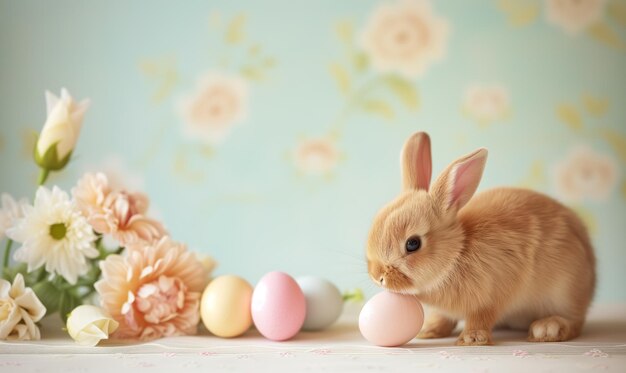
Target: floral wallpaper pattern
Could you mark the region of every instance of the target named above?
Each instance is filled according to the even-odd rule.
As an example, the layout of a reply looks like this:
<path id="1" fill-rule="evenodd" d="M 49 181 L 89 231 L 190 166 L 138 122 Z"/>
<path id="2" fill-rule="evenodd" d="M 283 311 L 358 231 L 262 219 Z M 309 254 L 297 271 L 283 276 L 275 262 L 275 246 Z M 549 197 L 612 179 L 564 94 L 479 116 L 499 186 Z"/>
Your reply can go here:
<path id="1" fill-rule="evenodd" d="M 91 97 L 94 106 L 87 115 L 72 173 L 50 179 L 62 185 L 86 170 L 103 170 L 113 183 L 122 183 L 153 195 L 153 214 L 163 219 L 173 233 L 219 259 L 219 273 L 237 273 L 254 282 L 269 269 L 326 276 L 346 288 L 359 287 L 373 293 L 363 262 L 363 246 L 371 218 L 399 189 L 398 153 L 406 136 L 423 129 L 432 135 L 435 173 L 455 158 L 483 145 L 491 151 L 481 188 L 508 185 L 532 188 L 551 195 L 576 210 L 591 230 L 599 261 L 598 301 L 626 300 L 624 284 L 626 196 L 626 0 L 489 0 L 469 3 L 449 0 L 325 1 L 302 4 L 273 0 L 260 4 L 220 1 L 197 3 L 90 1 L 74 4 L 64 0 L 55 5 L 32 1 L 0 3 L 0 46 L 7 56 L 0 61 L 0 103 L 0 191 L 32 194 L 36 172 L 30 161 L 34 138 L 43 121 L 43 90 L 66 86 L 81 96 Z M 147 19 L 144 12 L 148 6 L 154 14 Z"/>

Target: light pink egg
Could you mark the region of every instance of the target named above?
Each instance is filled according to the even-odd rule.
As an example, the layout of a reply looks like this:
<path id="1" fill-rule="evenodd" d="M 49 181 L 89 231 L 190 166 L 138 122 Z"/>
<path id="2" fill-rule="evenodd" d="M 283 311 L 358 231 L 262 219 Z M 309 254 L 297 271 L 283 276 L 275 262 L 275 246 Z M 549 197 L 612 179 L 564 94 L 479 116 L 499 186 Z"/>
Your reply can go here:
<path id="1" fill-rule="evenodd" d="M 290 276 L 281 272 L 270 272 L 261 278 L 254 290 L 251 303 L 251 313 L 254 324 L 261 334 L 268 339 L 276 341 L 283 341 L 291 338 L 298 333 L 304 322 L 306 314 L 306 301 L 303 292 L 295 280 Z"/>
<path id="2" fill-rule="evenodd" d="M 419 301 L 414 296 L 398 294 L 385 291 L 377 294 L 368 301 L 362 309 L 359 318 L 359 327 L 362 334 L 368 341 L 376 345 L 385 347 L 400 346 L 405 344 L 417 336 L 422 327 L 424 318 L 423 309 Z"/>

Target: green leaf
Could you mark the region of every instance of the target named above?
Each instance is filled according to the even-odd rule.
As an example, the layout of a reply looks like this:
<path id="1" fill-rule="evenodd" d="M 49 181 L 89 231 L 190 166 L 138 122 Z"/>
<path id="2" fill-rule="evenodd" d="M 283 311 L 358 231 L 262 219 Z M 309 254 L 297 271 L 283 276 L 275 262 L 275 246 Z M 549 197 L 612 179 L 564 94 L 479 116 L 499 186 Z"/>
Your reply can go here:
<path id="1" fill-rule="evenodd" d="M 24 276 L 25 280 L 26 283 L 27 281 L 27 268 L 26 264 L 22 263 L 20 264 L 5 268 L 2 272 L 2 278 L 12 283 L 14 280 L 15 276 L 19 273 L 20 273 Z M 26 285 L 28 286 L 28 282 Z"/>
<path id="2" fill-rule="evenodd" d="M 379 115 L 388 120 L 394 119 L 394 112 L 390 105 L 383 101 L 379 100 L 365 100 L 361 105 L 364 111 L 374 114 Z"/>
<path id="3" fill-rule="evenodd" d="M 72 154 L 72 150 L 67 154 L 64 159 L 59 160 L 57 153 L 57 146 L 58 142 L 54 142 L 45 152 L 44 155 L 40 155 L 35 143 L 34 156 L 35 161 L 42 169 L 58 171 L 62 169 L 66 166 L 70 159 Z"/>
<path id="4" fill-rule="evenodd" d="M 62 291 L 55 287 L 51 282 L 47 281 L 42 281 L 31 287 L 39 299 L 44 305 L 46 308 L 46 314 L 49 315 L 55 313 L 59 308 L 61 296 Z"/>
<path id="5" fill-rule="evenodd" d="M 588 34 L 593 38 L 598 41 L 616 49 L 620 50 L 626 48 L 626 47 L 619 34 L 614 31 L 607 23 L 603 22 L 598 22 L 587 29 Z"/>
<path id="6" fill-rule="evenodd" d="M 546 181 L 545 162 L 542 160 L 535 160 L 531 165 L 530 169 L 528 173 L 525 177 L 520 183 L 520 187 L 531 188 L 537 188 L 543 185 Z"/>
<path id="7" fill-rule="evenodd" d="M 601 135 L 611 146 L 617 155 L 618 155 L 622 162 L 626 163 L 626 135 L 610 129 L 605 129 L 601 131 Z"/>
<path id="8" fill-rule="evenodd" d="M 262 65 L 265 68 L 270 69 L 275 67 L 276 65 L 276 61 L 275 59 L 271 57 L 268 57 L 263 60 Z"/>
<path id="9" fill-rule="evenodd" d="M 246 22 L 246 15 L 242 13 L 235 16 L 231 21 L 227 27 L 225 38 L 225 42 L 232 44 L 238 43 L 242 41 L 244 37 L 245 26 Z"/>
<path id="10" fill-rule="evenodd" d="M 577 109 L 573 106 L 565 103 L 558 106 L 556 110 L 558 118 L 570 128 L 575 130 L 579 130 L 583 127 L 583 123 L 580 115 Z"/>
<path id="11" fill-rule="evenodd" d="M 514 26 L 519 26 L 517 27 L 525 26 L 535 21 L 540 13 L 540 7 L 538 3 L 526 1 L 508 0 L 497 0 L 497 6 L 502 12 L 506 14 L 508 22 Z"/>
<path id="12" fill-rule="evenodd" d="M 609 105 L 608 100 L 604 99 L 596 98 L 586 94 L 583 98 L 583 103 L 587 111 L 591 114 L 597 116 L 601 116 L 605 114 L 608 109 Z"/>
<path id="13" fill-rule="evenodd" d="M 61 292 L 59 302 L 59 310 L 60 316 L 64 324 L 67 322 L 67 317 L 77 306 L 81 305 L 81 300 L 69 290 L 67 291 Z"/>
<path id="14" fill-rule="evenodd" d="M 250 80 L 256 81 L 260 81 L 264 79 L 264 75 L 262 71 L 262 70 L 252 66 L 243 66 L 240 71 L 242 75 L 246 78 Z"/>
<path id="15" fill-rule="evenodd" d="M 384 79 L 386 83 L 391 90 L 403 103 L 408 109 L 412 110 L 416 110 L 419 106 L 419 99 L 417 91 L 413 85 L 408 81 L 399 77 L 395 76 L 389 76 Z"/>
<path id="16" fill-rule="evenodd" d="M 357 288 L 352 291 L 347 291 L 342 294 L 342 298 L 344 302 L 360 302 L 364 300 L 365 298 L 363 293 L 361 289 Z"/>
<path id="17" fill-rule="evenodd" d="M 359 51 L 360 52 L 355 52 L 352 56 L 352 63 L 354 67 L 355 71 L 359 72 L 360 73 L 364 71 L 368 68 L 369 63 L 369 59 L 366 53 Z"/>
<path id="18" fill-rule="evenodd" d="M 249 47 L 249 52 L 250 56 L 255 57 L 261 56 L 262 48 L 259 44 L 254 44 Z"/>
<path id="19" fill-rule="evenodd" d="M 346 70 L 343 66 L 338 63 L 331 63 L 329 67 L 329 71 L 335 80 L 339 88 L 342 93 L 347 94 L 350 90 L 351 85 L 350 82 L 350 78 Z"/>
<path id="20" fill-rule="evenodd" d="M 622 26 L 626 27 L 626 3 L 619 2 L 615 1 L 611 1 L 608 5 L 607 10 L 608 15 L 618 23 Z"/>
<path id="21" fill-rule="evenodd" d="M 354 27 L 351 21 L 347 20 L 342 20 L 337 23 L 335 27 L 335 31 L 340 41 L 346 44 L 351 44 L 354 38 Z"/>
<path id="22" fill-rule="evenodd" d="M 154 83 L 155 87 L 152 97 L 153 102 L 160 103 L 169 96 L 175 87 L 178 81 L 178 74 L 176 68 L 174 59 L 164 58 L 162 59 L 153 59 L 140 61 L 139 68 L 144 75 Z"/>

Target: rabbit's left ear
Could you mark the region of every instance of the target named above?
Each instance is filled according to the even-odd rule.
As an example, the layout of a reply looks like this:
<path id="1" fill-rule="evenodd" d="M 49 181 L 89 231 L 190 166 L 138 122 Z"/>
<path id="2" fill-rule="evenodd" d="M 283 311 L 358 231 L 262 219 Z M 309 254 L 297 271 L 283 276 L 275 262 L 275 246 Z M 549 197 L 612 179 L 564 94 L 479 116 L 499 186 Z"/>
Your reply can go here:
<path id="1" fill-rule="evenodd" d="M 404 190 L 424 190 L 428 191 L 432 173 L 432 167 L 430 139 L 427 133 L 423 132 L 417 132 L 410 137 L 406 142 L 403 149 L 401 158 L 402 166 L 402 181 Z"/>
<path id="2" fill-rule="evenodd" d="M 481 148 L 471 153 L 458 159 L 448 166 L 436 180 L 431 190 L 431 194 L 444 211 L 451 211 L 458 212 L 471 198 L 477 189 L 481 179 L 486 162 L 488 153 L 486 148 Z"/>

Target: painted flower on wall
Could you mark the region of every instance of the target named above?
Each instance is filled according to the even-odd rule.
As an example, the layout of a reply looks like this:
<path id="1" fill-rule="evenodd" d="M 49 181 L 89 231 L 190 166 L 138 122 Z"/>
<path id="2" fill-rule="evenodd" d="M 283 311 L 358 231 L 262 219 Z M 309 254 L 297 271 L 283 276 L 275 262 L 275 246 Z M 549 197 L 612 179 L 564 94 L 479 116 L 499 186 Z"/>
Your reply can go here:
<path id="1" fill-rule="evenodd" d="M 610 195 L 614 189 L 619 178 L 619 169 L 616 161 L 608 155 L 597 153 L 589 147 L 583 146 L 572 150 L 568 156 L 556 165 L 555 170 L 555 184 L 558 194 L 566 200 L 575 201 L 581 201 L 586 199 L 599 201 L 606 200 Z"/>
<path id="2" fill-rule="evenodd" d="M 341 154 L 333 140 L 325 137 L 319 138 L 305 138 L 300 141 L 293 153 L 293 160 L 297 169 L 303 173 L 314 175 L 325 175 L 329 174 L 336 168 L 338 163 L 341 158 Z"/>
<path id="3" fill-rule="evenodd" d="M 193 139 L 198 139 L 209 145 L 216 145 L 220 143 L 230 134 L 232 127 L 245 119 L 247 110 L 248 88 L 246 82 L 239 77 L 214 73 L 209 73 L 199 78 L 195 92 L 181 101 L 180 106 L 180 114 L 184 122 L 183 133 Z"/>
<path id="4" fill-rule="evenodd" d="M 422 76 L 431 64 L 443 58 L 449 29 L 446 21 L 434 14 L 430 3 L 426 1 L 412 0 L 403 0 L 399 2 L 381 5 L 373 12 L 362 36 L 362 45 L 369 57 L 374 68 L 382 72 L 397 72 L 410 77 Z"/>
<path id="5" fill-rule="evenodd" d="M 495 85 L 488 86 L 475 85 L 468 88 L 463 99 L 462 109 L 465 114 L 473 120 L 482 125 L 487 125 L 504 119 L 510 114 L 510 102 L 507 90 L 503 87 Z"/>
<path id="6" fill-rule="evenodd" d="M 560 28 L 570 34 L 574 35 L 582 32 L 595 23 L 601 20 L 603 15 L 607 0 L 547 0 L 545 4 L 546 8 L 546 17 L 548 22 Z"/>

